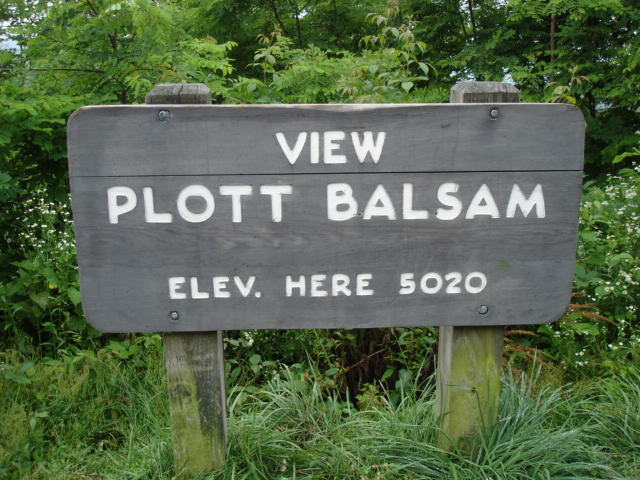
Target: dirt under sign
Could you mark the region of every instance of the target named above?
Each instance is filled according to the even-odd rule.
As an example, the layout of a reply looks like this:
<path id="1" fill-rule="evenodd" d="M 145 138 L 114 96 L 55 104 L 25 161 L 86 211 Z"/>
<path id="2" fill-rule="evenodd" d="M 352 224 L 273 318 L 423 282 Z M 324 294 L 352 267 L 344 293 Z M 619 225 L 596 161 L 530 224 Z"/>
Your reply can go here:
<path id="1" fill-rule="evenodd" d="M 85 313 L 92 326 L 106 332 L 183 331 L 277 328 L 315 328 L 444 325 L 494 325 L 556 321 L 569 303 L 574 267 L 583 159 L 584 120 L 579 110 L 568 105 L 514 104 L 452 104 L 448 105 L 336 105 L 238 106 L 190 105 L 102 106 L 80 108 L 68 120 L 69 162 L 80 279 Z"/>

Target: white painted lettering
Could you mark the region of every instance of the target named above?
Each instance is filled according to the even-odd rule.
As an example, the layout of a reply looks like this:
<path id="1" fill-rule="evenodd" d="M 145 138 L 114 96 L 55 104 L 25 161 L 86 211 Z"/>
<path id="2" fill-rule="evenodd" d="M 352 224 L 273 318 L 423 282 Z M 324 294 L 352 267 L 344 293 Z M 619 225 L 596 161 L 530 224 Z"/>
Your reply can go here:
<path id="1" fill-rule="evenodd" d="M 353 146 L 360 163 L 364 163 L 368 154 L 370 154 L 374 164 L 377 164 L 381 156 L 386 134 L 385 132 L 379 132 L 374 143 L 373 136 L 373 132 L 367 131 L 363 133 L 363 138 L 361 143 L 358 132 L 352 132 L 351 135 Z"/>
<path id="2" fill-rule="evenodd" d="M 448 294 L 456 294 L 461 292 L 461 288 L 458 286 L 462 279 L 462 274 L 459 272 L 452 272 L 445 275 L 445 280 L 449 282 L 446 288 L 445 292 Z"/>
<path id="3" fill-rule="evenodd" d="M 291 165 L 295 164 L 299 158 L 309 137 L 309 144 L 310 164 L 320 164 L 320 140 L 322 135 L 323 160 L 324 164 L 342 164 L 347 163 L 347 155 L 338 152 L 341 148 L 341 143 L 346 137 L 346 131 L 328 131 L 324 132 L 299 132 L 295 142 L 292 147 L 283 132 L 277 132 L 275 136 L 282 151 Z M 364 163 L 369 155 L 375 165 L 379 162 L 386 137 L 386 132 L 378 132 L 375 138 L 372 131 L 351 132 L 351 138 L 354 149 L 360 163 Z"/>
<path id="4" fill-rule="evenodd" d="M 111 224 L 118 224 L 118 217 L 133 210 L 137 204 L 137 197 L 133 189 L 123 186 L 115 186 L 107 189 L 107 196 L 109 220 Z M 118 198 L 124 198 L 125 200 L 122 204 L 118 204 Z"/>
<path id="5" fill-rule="evenodd" d="M 252 289 L 255 282 L 256 278 L 255 276 L 250 276 L 245 284 L 239 276 L 234 276 L 233 279 L 236 285 L 242 296 L 246 298 L 250 293 Z"/>
<path id="6" fill-rule="evenodd" d="M 426 274 L 421 278 L 420 285 L 422 291 L 427 294 L 435 294 L 441 290 L 443 283 L 443 279 L 438 273 L 432 272 Z M 430 279 L 435 281 L 435 285 L 430 288 L 429 284 Z"/>
<path id="7" fill-rule="evenodd" d="M 333 150 L 338 150 L 340 146 L 339 142 L 345 139 L 345 132 L 341 131 L 328 131 L 324 133 L 324 164 L 342 164 L 347 163 L 347 157 L 342 154 L 335 154 Z"/>
<path id="8" fill-rule="evenodd" d="M 319 132 L 311 132 L 310 137 L 310 162 L 313 164 L 318 164 L 320 159 Z"/>
<path id="9" fill-rule="evenodd" d="M 376 188 L 365 208 L 363 216 L 363 220 L 368 220 L 375 216 L 385 216 L 390 220 L 396 220 L 396 213 L 390 198 L 383 186 L 380 183 Z"/>
<path id="10" fill-rule="evenodd" d="M 523 193 L 518 184 L 514 184 L 507 207 L 506 216 L 508 218 L 514 218 L 516 210 L 519 207 L 524 217 L 527 217 L 535 205 L 537 218 L 544 218 L 546 214 L 542 187 L 539 183 L 535 186 L 529 198 L 525 198 Z"/>
<path id="11" fill-rule="evenodd" d="M 213 279 L 213 294 L 215 298 L 228 298 L 232 295 L 226 290 L 228 281 L 231 279 L 227 276 L 214 276 Z"/>
<path id="12" fill-rule="evenodd" d="M 459 188 L 459 185 L 455 183 L 443 183 L 438 189 L 437 195 L 439 202 L 448 207 L 447 209 L 443 208 L 439 208 L 436 213 L 436 217 L 441 220 L 452 220 L 458 217 L 462 210 L 462 204 L 460 200 L 451 194 L 457 192 Z"/>
<path id="13" fill-rule="evenodd" d="M 191 277 L 190 280 L 191 294 L 191 298 L 194 299 L 204 299 L 209 298 L 209 293 L 207 292 L 203 292 L 199 291 L 199 288 L 198 281 L 197 277 Z"/>
<path id="14" fill-rule="evenodd" d="M 369 296 L 374 294 L 374 290 L 369 288 L 369 283 L 372 279 L 372 274 L 366 273 L 356 275 L 356 295 L 361 296 Z"/>
<path id="15" fill-rule="evenodd" d="M 170 299 L 186 299 L 188 295 L 184 292 L 177 291 L 182 287 L 186 280 L 186 277 L 171 277 L 168 279 L 169 287 L 169 295 Z"/>
<path id="16" fill-rule="evenodd" d="M 398 294 L 412 294 L 415 290 L 416 286 L 413 273 L 402 273 L 400 276 L 400 283 L 401 287 Z"/>
<path id="17" fill-rule="evenodd" d="M 152 187 L 143 187 L 143 193 L 145 212 L 145 221 L 148 223 L 172 223 L 172 213 L 159 213 L 155 212 L 154 202 L 153 191 Z"/>
<path id="18" fill-rule="evenodd" d="M 332 296 L 338 296 L 341 294 L 347 296 L 351 296 L 351 291 L 348 287 L 350 280 L 349 276 L 344 274 L 334 274 L 332 277 L 332 289 L 331 287 Z"/>
<path id="19" fill-rule="evenodd" d="M 470 293 L 475 294 L 479 293 L 486 287 L 487 283 L 487 278 L 485 274 L 481 272 L 471 272 L 466 276 L 465 283 L 465 290 Z M 475 279 L 479 280 L 479 285 L 472 285 L 472 283 Z"/>
<path id="20" fill-rule="evenodd" d="M 226 185 L 224 186 L 220 186 L 220 195 L 231 196 L 232 204 L 232 223 L 240 223 L 242 220 L 242 216 L 241 197 L 253 194 L 251 185 Z"/>
<path id="21" fill-rule="evenodd" d="M 327 185 L 327 212 L 329 220 L 338 221 L 343 221 L 348 220 L 356 216 L 358 206 L 356 201 L 353 197 L 353 192 L 351 186 L 345 183 L 334 183 Z M 338 208 L 344 206 L 347 208 Z"/>
<path id="22" fill-rule="evenodd" d="M 179 194 L 177 200 L 177 208 L 180 215 L 185 221 L 192 223 L 201 223 L 207 220 L 213 215 L 215 208 L 215 201 L 209 189 L 201 185 L 191 185 L 184 188 Z M 205 203 L 205 207 L 203 211 L 199 213 L 192 212 L 187 206 L 187 200 L 191 197 L 199 197 L 203 199 Z"/>
<path id="23" fill-rule="evenodd" d="M 500 216 L 498 209 L 489 187 L 484 183 L 478 190 L 470 203 L 465 216 L 466 219 L 472 219 L 480 215 L 490 216 L 492 218 L 499 218 Z"/>
<path id="24" fill-rule="evenodd" d="M 260 187 L 260 193 L 264 195 L 271 195 L 272 222 L 282 222 L 282 195 L 288 194 L 289 196 L 293 191 L 292 185 L 264 185 Z"/>
<path id="25" fill-rule="evenodd" d="M 413 210 L 413 184 L 409 183 L 405 183 L 403 186 L 403 219 L 413 220 L 418 219 L 428 219 L 428 210 Z"/>
<path id="26" fill-rule="evenodd" d="M 328 291 L 320 289 L 324 287 L 324 283 L 326 279 L 326 274 L 313 274 L 310 278 L 310 295 L 313 297 L 324 297 L 328 296 Z"/>
<path id="27" fill-rule="evenodd" d="M 462 285 L 463 274 L 460 272 L 451 272 L 444 275 L 444 280 L 441 274 L 434 272 L 429 272 L 421 276 L 419 284 L 421 292 L 431 295 L 441 292 L 446 280 L 447 283 L 445 291 L 448 294 L 460 294 L 463 292 Z M 475 271 L 467 274 L 464 280 L 464 291 L 473 294 L 479 293 L 485 289 L 487 285 L 487 278 L 484 273 Z M 418 292 L 416 289 L 416 283 L 414 280 L 414 273 L 402 273 L 400 276 L 400 287 L 399 294 L 408 295 Z"/>
<path id="28" fill-rule="evenodd" d="M 306 281 L 304 275 L 300 275 L 297 281 L 293 280 L 291 275 L 287 275 L 285 283 L 285 292 L 287 297 L 292 297 L 294 289 L 298 289 L 299 296 L 305 296 L 306 290 Z"/>
<path id="29" fill-rule="evenodd" d="M 299 133 L 295 144 L 293 148 L 290 148 L 283 133 L 281 132 L 276 133 L 276 137 L 284 154 L 291 165 L 295 164 L 304 146 L 307 137 L 307 133 L 303 132 Z"/>

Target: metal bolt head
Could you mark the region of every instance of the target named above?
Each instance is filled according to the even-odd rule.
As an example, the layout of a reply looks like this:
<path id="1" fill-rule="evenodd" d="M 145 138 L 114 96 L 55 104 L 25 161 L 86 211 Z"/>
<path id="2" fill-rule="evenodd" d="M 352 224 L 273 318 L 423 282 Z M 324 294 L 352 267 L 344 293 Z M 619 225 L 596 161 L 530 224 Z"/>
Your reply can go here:
<path id="1" fill-rule="evenodd" d="M 172 311 L 171 313 L 170 311 L 169 317 L 172 321 L 176 321 L 179 320 L 179 313 L 176 311 Z"/>
<path id="2" fill-rule="evenodd" d="M 482 315 L 483 315 L 487 314 L 489 310 L 487 306 L 485 305 L 481 305 L 478 309 L 478 313 Z"/>
<path id="3" fill-rule="evenodd" d="M 494 107 L 490 110 L 490 114 L 489 115 L 492 120 L 496 120 L 499 117 L 500 113 L 498 109 L 499 108 Z"/>
<path id="4" fill-rule="evenodd" d="M 170 111 L 166 110 L 162 110 L 158 112 L 158 120 L 164 123 L 168 122 L 169 119 L 171 115 L 170 116 Z"/>

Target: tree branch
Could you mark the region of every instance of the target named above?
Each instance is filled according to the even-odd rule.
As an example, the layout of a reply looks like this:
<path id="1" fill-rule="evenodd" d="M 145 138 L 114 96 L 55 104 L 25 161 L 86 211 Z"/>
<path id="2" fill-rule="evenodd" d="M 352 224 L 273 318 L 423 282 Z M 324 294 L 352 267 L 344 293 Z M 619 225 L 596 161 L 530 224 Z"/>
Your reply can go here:
<path id="1" fill-rule="evenodd" d="M 474 13 L 472 0 L 468 0 L 468 5 L 470 20 L 470 22 L 472 29 L 474 40 L 477 40 L 477 31 Z"/>
<path id="2" fill-rule="evenodd" d="M 90 0 L 86 0 L 87 5 L 88 5 L 90 10 L 94 17 L 98 17 L 99 15 L 98 11 L 97 11 L 93 5 Z"/>
<path id="3" fill-rule="evenodd" d="M 553 83 L 555 81 L 554 74 L 554 65 L 556 57 L 556 45 L 557 23 L 557 17 L 554 10 L 551 16 L 550 35 L 550 66 L 551 68 L 550 83 Z"/>
<path id="4" fill-rule="evenodd" d="M 32 71 L 62 71 L 73 72 L 94 73 L 98 73 L 102 74 L 106 72 L 101 69 L 93 69 L 71 68 L 54 67 L 52 68 L 28 68 L 25 70 Z M 16 71 L 16 69 L 6 68 L 0 68 L 0 71 Z"/>
<path id="5" fill-rule="evenodd" d="M 271 1 L 272 10 L 273 12 L 275 17 L 285 36 L 290 37 L 290 36 L 279 15 L 277 11 L 277 8 L 274 1 L 272 0 Z"/>
<path id="6" fill-rule="evenodd" d="M 109 39 L 111 47 L 114 52 L 116 52 L 118 48 L 117 39 L 117 38 L 115 34 L 106 33 Z M 93 5 L 90 0 L 86 0 L 87 5 L 88 5 L 91 12 L 92 14 L 93 12 L 94 17 L 98 17 L 99 15 L 98 11 L 97 10 Z"/>

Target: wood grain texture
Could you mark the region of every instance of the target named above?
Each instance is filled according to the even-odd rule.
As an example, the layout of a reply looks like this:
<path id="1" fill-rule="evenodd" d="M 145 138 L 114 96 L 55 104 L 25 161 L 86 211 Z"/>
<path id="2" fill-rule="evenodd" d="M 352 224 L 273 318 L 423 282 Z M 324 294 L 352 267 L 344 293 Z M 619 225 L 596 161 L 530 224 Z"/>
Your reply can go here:
<path id="1" fill-rule="evenodd" d="M 456 448 L 467 450 L 472 449 L 479 439 L 480 431 L 489 434 L 498 420 L 498 410 L 502 365 L 502 354 L 504 342 L 504 327 L 495 325 L 479 326 L 451 326 L 443 322 L 439 329 L 438 345 L 435 416 L 441 428 L 438 437 L 438 444 L 443 448 L 449 450 Z M 511 312 L 510 324 L 532 324 L 530 309 L 542 310 L 549 300 L 550 292 L 541 293 L 536 291 L 540 285 L 554 283 L 555 271 L 553 266 L 544 262 L 542 253 L 532 246 L 532 263 L 529 268 L 539 273 L 530 279 L 532 287 L 529 292 L 522 292 L 529 298 L 518 301 L 512 299 L 513 305 L 518 307 Z M 451 90 L 451 102 L 472 102 L 519 101 L 519 91 L 512 85 L 494 82 L 457 83 Z M 575 243 L 571 240 L 567 244 L 568 250 L 558 254 L 557 260 L 562 263 L 566 275 L 564 283 L 555 285 L 556 293 L 562 291 L 567 305 L 571 290 L 573 266 L 575 262 Z M 567 216 L 573 232 L 577 230 L 578 211 L 574 211 Z M 546 248 L 563 242 L 547 233 L 543 242 Z M 573 179 L 572 184 L 579 185 L 579 180 Z M 575 192 L 571 195 L 575 198 L 580 195 Z M 562 313 L 556 311 L 556 318 Z"/>
<path id="2" fill-rule="evenodd" d="M 502 82 L 460 82 L 452 87 L 450 93 L 450 101 L 453 104 L 468 103 L 516 103 L 520 101 L 520 91 L 513 85 Z"/>
<path id="3" fill-rule="evenodd" d="M 222 332 L 205 332 L 197 334 L 189 333 L 173 333 L 164 335 L 164 345 L 172 434 L 174 469 L 179 478 L 191 478 L 201 473 L 220 468 L 224 465 L 226 450 L 226 405 L 223 352 Z"/>
<path id="4" fill-rule="evenodd" d="M 203 84 L 160 84 L 155 87 L 145 96 L 146 104 L 211 104 L 211 93 L 208 87 Z"/>
<path id="5" fill-rule="evenodd" d="M 197 333 L 165 333 L 163 339 L 172 432 L 172 444 L 175 476 L 179 478 L 191 478 L 201 473 L 220 468 L 224 465 L 226 452 L 226 393 L 225 389 L 223 331 L 206 331 Z M 164 103 L 210 103 L 211 97 L 209 89 L 203 84 L 186 85 L 182 84 L 164 84 L 156 87 L 146 96 L 147 103 L 157 103 L 159 98 Z M 112 306 L 120 305 L 124 297 L 110 299 Z M 139 315 L 144 318 L 148 318 L 148 311 L 138 310 Z"/>
<path id="6" fill-rule="evenodd" d="M 465 450 L 471 449 L 478 440 L 479 431 L 490 432 L 498 419 L 498 405 L 500 390 L 502 357 L 504 340 L 504 329 L 497 327 L 464 327 L 442 326 L 439 331 L 436 400 L 435 414 L 441 428 L 438 437 L 439 446 L 447 450 L 458 448 Z"/>
<path id="7" fill-rule="evenodd" d="M 231 198 L 218 195 L 220 185 L 233 184 L 233 177 L 163 177 L 118 179 L 118 184 L 130 187 L 142 199 L 142 188 L 154 185 L 156 210 L 174 214 L 173 224 L 145 224 L 143 205 L 120 217 L 118 224 L 109 224 L 105 190 L 115 182 L 110 178 L 74 179 L 74 218 L 85 313 L 92 324 L 103 331 L 183 331 L 266 328 L 321 328 L 455 324 L 469 325 L 513 323 L 514 317 L 531 324 L 556 320 L 569 302 L 575 250 L 580 174 L 576 172 L 543 172 L 525 175 L 521 173 L 447 174 L 395 174 L 350 176 L 348 180 L 359 206 L 358 216 L 344 222 L 327 219 L 326 189 L 333 175 L 302 175 L 278 177 L 279 182 L 292 184 L 292 194 L 282 202 L 282 222 L 271 221 L 271 200 L 257 193 L 243 198 L 241 223 L 232 222 Z M 347 274 L 353 279 L 360 273 L 371 273 L 374 296 L 285 297 L 285 277 L 318 274 Z M 480 293 L 399 295 L 401 273 L 414 272 L 417 277 L 430 272 L 448 273 L 457 271 L 466 274 L 477 270 L 487 274 L 488 287 Z M 184 221 L 177 212 L 176 197 L 189 184 L 205 185 L 213 194 L 217 204 L 211 219 L 197 224 Z M 512 186 L 517 183 L 527 192 L 539 183 L 545 191 L 546 217 L 504 217 Z M 502 217 L 464 219 L 464 210 L 481 185 L 489 186 Z M 437 219 L 439 185 L 456 181 L 463 210 L 457 219 L 449 221 Z M 364 221 L 362 213 L 376 185 L 384 185 L 399 218 L 376 217 Z M 198 278 L 200 290 L 210 292 L 210 299 L 169 299 L 168 279 L 172 277 Z M 213 298 L 212 280 L 216 276 L 240 277 L 244 283 L 253 275 L 256 281 L 250 296 L 244 298 L 231 280 L 228 285 L 231 298 Z M 414 206 L 429 211 L 427 220 L 402 220 L 402 186 L 408 182 L 414 186 Z M 252 176 L 245 180 L 257 192 L 261 185 L 275 182 L 273 176 Z M 479 305 L 490 306 L 487 315 L 477 315 Z M 168 319 L 171 311 L 180 311 L 179 322 Z"/>
<path id="8" fill-rule="evenodd" d="M 98 106 L 81 108 L 70 117 L 68 129 L 70 176 L 224 175 L 328 173 L 335 174 L 409 172 L 542 171 L 582 170 L 584 134 L 584 120 L 580 110 L 572 106 L 556 104 L 528 104 L 444 105 L 281 105 L 257 106 L 194 105 Z M 289 164 L 274 134 L 282 132 L 292 146 L 300 132 L 322 132 L 326 131 L 363 132 L 387 132 L 381 159 L 375 165 L 369 158 L 363 164 L 358 161 L 349 138 L 341 143 L 338 151 L 347 157 L 347 164 L 310 164 L 310 139 L 306 142 L 295 165 Z M 170 111 L 170 119 L 164 123 L 157 118 L 160 110 Z M 500 116 L 492 121 L 489 110 L 499 108 Z"/>
<path id="9" fill-rule="evenodd" d="M 124 107 L 89 107 L 71 115 L 69 133 L 71 184 L 84 308 L 90 322 L 102 331 L 201 331 L 264 328 L 323 328 L 428 325 L 506 325 L 516 316 L 530 324 L 556 320 L 568 303 L 573 272 L 581 178 L 583 121 L 578 109 L 561 105 L 494 105 L 317 105 L 257 106 L 163 105 Z M 283 133 L 291 149 L 299 132 L 333 131 L 386 133 L 384 147 L 377 165 L 369 157 L 361 163 L 348 139 L 335 150 L 347 158 L 344 164 L 311 163 L 311 141 L 304 144 L 294 165 L 287 159 L 275 133 Z M 481 271 L 488 279 L 483 292 L 439 292 L 400 294 L 403 274 L 413 274 L 417 284 L 425 274 L 445 275 L 457 272 L 462 276 Z M 544 191 L 546 217 L 504 216 L 515 184 L 528 196 L 538 184 Z M 328 185 L 348 185 L 357 211 L 354 218 L 339 222 L 329 219 Z M 125 188 L 138 204 L 111 224 L 106 194 L 111 187 Z M 501 218 L 478 216 L 467 220 L 465 213 L 482 185 L 489 189 Z M 208 192 L 213 212 L 204 222 L 194 223 L 183 215 L 184 209 L 201 214 L 208 202 L 194 195 L 180 209 L 178 197 L 193 185 Z M 461 204 L 461 213 L 452 221 L 439 220 L 437 212 L 445 206 L 439 190 L 445 184 L 456 184 L 455 201 Z M 383 188 L 396 220 L 378 214 L 365 221 L 377 189 Z M 273 221 L 273 199 L 259 192 L 266 186 L 290 186 L 291 192 L 281 196 L 281 220 Z M 428 219 L 405 219 L 404 185 L 413 187 L 409 208 L 428 211 Z M 153 212 L 171 216 L 171 223 L 147 223 L 145 190 L 152 193 Z M 285 295 L 287 278 L 298 280 L 304 275 L 306 294 Z M 239 207 L 225 189 L 240 187 L 252 193 L 236 198 L 241 208 L 241 221 L 233 221 Z M 363 291 L 374 290 L 373 295 L 355 293 L 359 275 L 371 275 Z M 348 295 L 331 287 L 335 276 L 349 280 Z M 490 308 L 486 315 L 477 314 L 480 304 Z M 157 114 L 164 109 L 171 112 L 162 122 Z M 498 107 L 499 117 L 492 121 L 489 111 Z M 179 321 L 170 320 L 171 312 L 179 312 Z M 310 293 L 313 281 L 317 295 Z"/>

